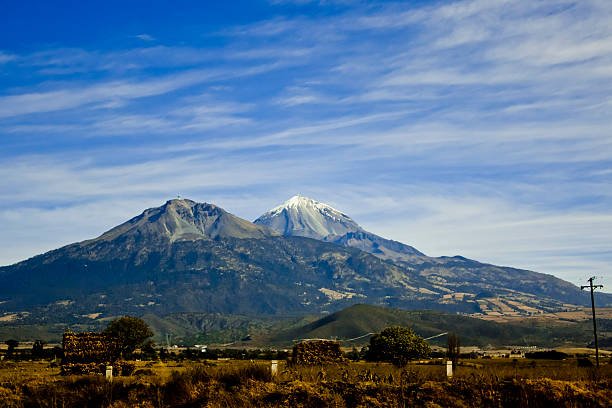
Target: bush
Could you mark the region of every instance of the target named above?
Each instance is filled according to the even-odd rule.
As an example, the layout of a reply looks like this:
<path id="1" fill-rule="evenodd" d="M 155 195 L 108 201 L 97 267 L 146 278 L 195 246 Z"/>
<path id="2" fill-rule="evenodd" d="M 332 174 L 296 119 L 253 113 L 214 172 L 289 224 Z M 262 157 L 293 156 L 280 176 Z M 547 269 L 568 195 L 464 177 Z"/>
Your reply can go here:
<path id="1" fill-rule="evenodd" d="M 152 369 L 148 368 L 145 368 L 136 370 L 135 371 L 132 375 L 135 377 L 155 376 L 156 375 L 154 371 Z"/>
<path id="2" fill-rule="evenodd" d="M 111 337 L 115 340 L 117 346 L 124 357 L 135 350 L 138 347 L 144 345 L 146 340 L 154 335 L 147 323 L 136 317 L 125 316 L 114 320 L 110 323 L 104 331 L 105 334 Z"/>
<path id="3" fill-rule="evenodd" d="M 205 399 L 207 395 L 207 391 L 211 382 L 211 376 L 205 367 L 201 366 L 197 366 L 180 373 L 176 371 L 172 373 L 171 378 L 165 386 L 165 400 L 168 405 L 173 406 L 181 406 L 193 401 Z"/>
<path id="4" fill-rule="evenodd" d="M 528 352 L 524 357 L 531 359 L 538 359 L 559 360 L 563 360 L 569 356 L 565 353 L 554 350 L 550 350 L 546 351 Z"/>
<path id="5" fill-rule="evenodd" d="M 134 372 L 135 368 L 135 364 L 131 362 L 127 361 L 117 361 L 119 362 L 115 362 L 114 369 L 113 371 L 118 373 L 118 375 L 125 376 L 129 376 Z"/>
<path id="6" fill-rule="evenodd" d="M 253 380 L 263 382 L 271 382 L 272 380 L 271 369 L 267 366 L 253 364 L 246 367 L 242 367 L 238 369 L 223 371 L 218 375 L 217 380 L 228 388 L 239 386 L 243 384 L 248 380 Z"/>
<path id="7" fill-rule="evenodd" d="M 418 336 L 409 328 L 398 326 L 385 328 L 382 332 L 371 337 L 369 347 L 365 358 L 370 361 L 381 361 L 390 362 L 399 367 L 404 366 L 408 361 L 420 358 L 425 358 L 430 354 L 431 350 L 428 344 L 422 338 Z"/>

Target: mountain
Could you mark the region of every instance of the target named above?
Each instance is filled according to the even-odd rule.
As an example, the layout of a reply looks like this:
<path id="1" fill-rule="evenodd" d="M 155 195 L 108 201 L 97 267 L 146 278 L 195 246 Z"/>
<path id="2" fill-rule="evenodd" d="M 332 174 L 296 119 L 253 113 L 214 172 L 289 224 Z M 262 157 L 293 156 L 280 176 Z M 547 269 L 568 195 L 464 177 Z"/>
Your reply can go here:
<path id="1" fill-rule="evenodd" d="M 363 229 L 347 215 L 335 209 L 328 205 L 309 198 L 297 195 L 282 204 L 267 212 L 255 220 L 255 224 L 268 227 L 286 236 L 302 236 L 338 244 L 343 246 L 356 248 L 374 254 L 383 259 L 411 262 L 424 254 L 412 247 L 399 242 L 386 239 Z"/>
<path id="2" fill-rule="evenodd" d="M 303 196 L 295 196 L 279 206 L 267 212 L 255 220 L 255 224 L 269 227 L 286 236 L 306 236 L 346 247 L 356 248 L 391 262 L 411 272 L 420 283 L 419 289 L 422 294 L 428 294 L 437 299 L 436 303 L 466 311 L 466 305 L 471 305 L 480 313 L 491 315 L 529 316 L 535 314 L 554 311 L 572 306 L 563 304 L 587 304 L 589 298 L 574 285 L 550 275 L 524 270 L 481 263 L 461 256 L 447 257 L 429 257 L 411 246 L 384 238 L 363 229 L 349 216 L 325 204 Z M 612 303 L 612 295 L 601 293 L 600 297 L 605 305 Z"/>
<path id="3" fill-rule="evenodd" d="M 497 314 L 524 316 L 565 309 L 588 303 L 589 297 L 575 286 L 552 276 L 529 271 L 484 264 L 461 257 L 428 257 L 417 251 L 400 259 L 391 259 L 390 253 L 400 254 L 412 247 L 381 242 L 377 251 L 365 244 L 361 236 L 372 237 L 347 216 L 322 205 L 310 205 L 308 217 L 299 204 L 292 214 L 299 214 L 304 231 L 317 225 L 319 235 L 332 231 L 320 240 L 299 236 L 286 236 L 260 223 L 255 224 L 231 214 L 216 205 L 182 199 L 169 201 L 159 207 L 150 209 L 94 239 L 69 245 L 0 269 L 0 326 L 17 325 L 89 324 L 123 314 L 164 316 L 183 313 L 222 315 L 297 317 L 309 314 L 331 313 L 358 302 L 407 309 L 432 309 L 493 316 Z M 610 303 L 611 295 L 600 293 L 597 300 L 600 307 Z M 213 327 L 208 317 L 193 326 Z M 244 329 L 244 320 L 229 319 L 237 328 Z"/>
<path id="4" fill-rule="evenodd" d="M 408 307 L 435 304 L 419 294 L 420 283 L 409 270 L 384 261 L 362 251 L 302 237 L 284 237 L 270 229 L 239 218 L 214 205 L 186 200 L 170 200 L 160 207 L 150 209 L 94 239 L 72 244 L 13 265 L 0 268 L 0 309 L 5 321 L 41 323 L 79 319 L 99 319 L 118 314 L 164 314 L 182 312 L 195 312 L 237 314 L 300 314 L 336 310 L 359 300 L 383 304 L 391 302 Z"/>

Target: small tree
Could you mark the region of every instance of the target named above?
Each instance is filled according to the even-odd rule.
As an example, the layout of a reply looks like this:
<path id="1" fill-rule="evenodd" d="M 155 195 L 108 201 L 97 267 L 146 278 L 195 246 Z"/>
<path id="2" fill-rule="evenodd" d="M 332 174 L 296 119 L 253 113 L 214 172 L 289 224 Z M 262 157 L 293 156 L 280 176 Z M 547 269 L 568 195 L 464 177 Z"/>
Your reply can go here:
<path id="1" fill-rule="evenodd" d="M 431 349 L 425 340 L 416 334 L 409 328 L 398 326 L 395 326 L 384 329 L 382 332 L 371 337 L 369 347 L 365 358 L 370 361 L 383 361 L 390 362 L 397 366 L 403 366 L 409 361 L 414 359 L 427 357 L 430 353 Z"/>
<path id="2" fill-rule="evenodd" d="M 143 345 L 141 346 L 141 350 L 145 359 L 151 360 L 155 360 L 157 357 L 157 353 L 155 349 L 155 344 L 152 339 L 151 341 L 150 339 L 145 341 Z"/>
<path id="3" fill-rule="evenodd" d="M 354 361 L 359 361 L 360 357 L 360 353 L 359 352 L 355 346 L 354 345 L 352 349 L 350 352 L 346 353 L 346 356 L 349 360 Z"/>
<path id="4" fill-rule="evenodd" d="M 44 358 L 44 346 L 45 342 L 41 340 L 37 340 L 33 343 L 32 352 L 32 357 L 36 359 L 40 358 Z"/>
<path id="5" fill-rule="evenodd" d="M 141 346 L 144 342 L 154 334 L 146 322 L 139 318 L 126 316 L 111 321 L 104 331 L 104 333 L 114 338 L 118 349 L 122 356 L 131 353 L 137 348 Z"/>
<path id="6" fill-rule="evenodd" d="M 6 356 L 9 358 L 11 357 L 15 349 L 18 347 L 19 343 L 18 341 L 13 339 L 8 339 L 10 340 L 5 341 L 5 343 L 8 347 Z"/>
<path id="7" fill-rule="evenodd" d="M 448 359 L 452 361 L 453 368 L 454 370 L 457 366 L 460 354 L 460 344 L 459 337 L 454 333 L 449 333 L 447 337 L 447 355 Z"/>

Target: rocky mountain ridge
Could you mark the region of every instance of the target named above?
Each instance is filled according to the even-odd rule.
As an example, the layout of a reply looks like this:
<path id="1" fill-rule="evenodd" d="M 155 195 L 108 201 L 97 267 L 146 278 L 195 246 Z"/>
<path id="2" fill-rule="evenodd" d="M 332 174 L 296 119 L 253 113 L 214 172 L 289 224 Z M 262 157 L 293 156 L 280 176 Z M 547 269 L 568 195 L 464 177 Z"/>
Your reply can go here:
<path id="1" fill-rule="evenodd" d="M 130 237 L 143 237 L 156 239 L 166 239 L 172 242 L 183 240 L 212 239 L 223 238 L 260 238 L 279 235 L 269 229 L 258 226 L 227 212 L 214 204 L 200 203 L 187 199 L 174 199 L 166 202 L 163 206 L 146 210 L 140 215 L 106 232 L 94 240 L 84 241 L 88 243 L 99 241 L 110 241 L 120 238 L 126 239 Z"/>
<path id="2" fill-rule="evenodd" d="M 384 238 L 365 230 L 355 222 L 352 218 L 328 205 L 306 197 L 298 195 L 291 198 L 284 203 L 265 213 L 254 221 L 255 224 L 268 227 L 285 236 L 302 236 L 338 244 L 343 246 L 356 248 L 373 254 L 383 259 L 412 262 L 417 258 L 425 255 L 411 246 Z"/>
<path id="3" fill-rule="evenodd" d="M 575 286 L 552 276 L 533 272 L 484 264 L 461 257 L 428 257 L 417 251 L 401 259 L 392 259 L 390 249 L 401 256 L 406 245 L 383 239 L 376 249 L 366 241 L 371 236 L 347 216 L 324 211 L 324 215 L 332 214 L 340 224 L 353 229 L 340 235 L 344 241 L 330 242 L 330 234 L 319 240 L 298 236 L 284 236 L 265 226 L 242 219 L 214 205 L 186 200 L 171 200 L 159 207 L 150 209 L 94 239 L 72 244 L 13 265 L 0 268 L 0 314 L 7 321 L 42 323 L 72 319 L 100 319 L 120 314 L 164 314 L 186 312 L 256 315 L 290 315 L 331 312 L 355 303 L 365 303 L 403 308 L 427 308 L 474 314 L 500 309 L 527 315 L 587 303 L 589 297 Z"/>
<path id="4" fill-rule="evenodd" d="M 429 257 L 412 246 L 384 238 L 365 230 L 349 216 L 325 204 L 304 196 L 294 196 L 283 204 L 276 207 L 255 220 L 254 223 L 269 227 L 286 236 L 306 236 L 347 247 L 356 248 L 412 271 L 433 287 L 433 292 L 441 297 L 440 304 L 477 303 L 479 311 L 486 314 L 497 313 L 508 315 L 531 315 L 558 309 L 561 305 L 555 302 L 547 303 L 546 298 L 563 299 L 567 303 L 583 303 L 585 297 L 577 292 L 577 286 L 549 275 L 513 268 L 485 264 L 461 256 L 447 257 Z M 426 293 L 429 287 L 424 284 L 419 290 Z M 603 294 L 604 299 L 612 300 L 612 296 Z M 538 299 L 538 295 L 544 295 L 544 299 Z M 529 290 L 530 285 L 538 289 Z"/>

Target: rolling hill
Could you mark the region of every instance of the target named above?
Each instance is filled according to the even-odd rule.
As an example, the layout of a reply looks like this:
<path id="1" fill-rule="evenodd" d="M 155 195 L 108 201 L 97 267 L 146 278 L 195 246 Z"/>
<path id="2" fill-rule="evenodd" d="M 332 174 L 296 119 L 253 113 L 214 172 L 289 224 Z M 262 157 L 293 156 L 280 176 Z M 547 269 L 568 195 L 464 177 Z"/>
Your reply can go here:
<path id="1" fill-rule="evenodd" d="M 577 344 L 586 345 L 592 337 L 588 321 L 570 324 L 546 324 L 531 322 L 501 324 L 465 316 L 429 310 L 409 311 L 362 304 L 357 304 L 304 325 L 284 330 L 272 336 L 269 342 L 276 343 L 288 343 L 298 339 L 325 338 L 352 339 L 368 333 L 379 332 L 386 327 L 397 325 L 411 327 L 416 333 L 425 338 L 446 332 L 456 332 L 464 345 L 493 346 L 515 345 L 522 346 L 558 346 L 564 344 Z M 370 340 L 366 337 L 346 344 L 365 344 Z M 446 337 L 430 340 L 434 344 L 445 344 Z"/>

